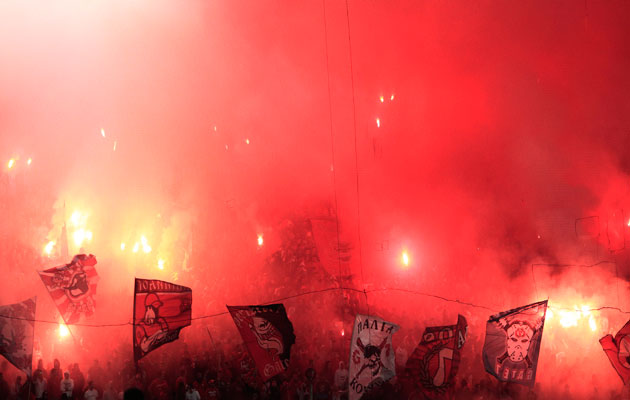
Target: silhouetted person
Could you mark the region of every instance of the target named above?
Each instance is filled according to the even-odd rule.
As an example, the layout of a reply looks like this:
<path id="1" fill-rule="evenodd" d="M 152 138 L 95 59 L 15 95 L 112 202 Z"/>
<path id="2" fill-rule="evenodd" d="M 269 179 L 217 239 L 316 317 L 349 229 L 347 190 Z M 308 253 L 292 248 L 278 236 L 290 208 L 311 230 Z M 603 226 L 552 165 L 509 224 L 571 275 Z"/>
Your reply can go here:
<path id="1" fill-rule="evenodd" d="M 126 390 L 123 395 L 123 400 L 144 400 L 144 395 L 142 391 L 139 389 L 134 387 Z"/>

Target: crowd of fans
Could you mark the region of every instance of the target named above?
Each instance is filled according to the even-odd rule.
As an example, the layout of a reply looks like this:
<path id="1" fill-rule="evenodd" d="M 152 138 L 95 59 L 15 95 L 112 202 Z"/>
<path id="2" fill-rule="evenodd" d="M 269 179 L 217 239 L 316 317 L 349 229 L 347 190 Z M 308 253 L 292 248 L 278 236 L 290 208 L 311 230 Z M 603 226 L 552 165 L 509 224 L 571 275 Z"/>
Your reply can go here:
<path id="1" fill-rule="evenodd" d="M 65 365 L 55 359 L 39 359 L 31 377 L 27 378 L 4 362 L 0 368 L 0 399 L 47 400 L 67 399 L 106 400 L 122 399 L 130 388 L 139 389 L 133 395 L 156 400 L 257 399 L 339 400 L 348 398 L 348 352 L 355 313 L 366 311 L 363 297 L 355 292 L 336 290 L 298 298 L 285 305 L 296 330 L 296 342 L 291 351 L 290 365 L 287 371 L 265 382 L 260 380 L 254 363 L 229 317 L 210 322 L 209 337 L 201 329 L 189 334 L 184 329 L 181 339 L 162 347 L 135 364 L 130 358 L 130 342 L 117 340 L 106 345 L 108 357 L 93 357 L 84 371 L 76 361 Z M 202 314 L 210 314 L 221 307 L 223 299 L 235 297 L 233 292 L 256 294 L 251 304 L 296 293 L 341 286 L 342 282 L 322 268 L 308 218 L 297 216 L 285 220 L 279 230 L 282 240 L 279 248 L 268 257 L 256 275 L 238 277 L 238 286 L 224 278 L 209 280 L 194 276 L 197 272 L 194 267 L 188 271 L 199 286 L 192 288 L 195 293 L 212 293 L 204 301 L 195 303 Z M 502 384 L 480 369 L 480 338 L 469 338 L 463 357 L 475 359 L 461 365 L 453 390 L 455 399 L 522 399 L 621 398 L 621 390 L 605 390 L 595 381 L 588 393 L 573 393 L 568 380 L 560 381 L 556 387 L 543 389 L 538 385 L 532 389 L 514 384 Z M 456 313 L 446 308 L 435 308 L 434 316 L 412 321 L 392 304 L 373 304 L 371 311 L 393 322 L 406 321 L 405 332 L 394 336 L 397 375 L 369 397 L 388 399 L 424 399 L 417 387 L 405 387 L 398 377 L 403 375 L 406 360 L 412 353 L 425 326 L 444 325 L 446 320 L 455 322 Z M 41 255 L 30 246 L 26 238 L 34 232 L 18 233 L 5 224 L 0 229 L 0 256 L 7 265 L 31 264 Z M 9 201 L 16 196 L 4 196 L 0 203 L 0 213 L 9 220 L 29 220 L 35 228 L 51 215 L 41 214 L 16 215 L 13 210 L 23 210 L 29 207 L 15 207 Z M 75 343 L 77 361 L 85 362 L 91 351 L 107 339 L 88 337 L 85 342 Z M 17 268 L 10 276 L 22 287 L 39 283 Z M 475 314 L 466 312 L 470 325 L 483 323 Z M 20 190 L 0 184 L 3 191 Z M 64 354 L 64 360 L 73 359 L 73 354 Z"/>

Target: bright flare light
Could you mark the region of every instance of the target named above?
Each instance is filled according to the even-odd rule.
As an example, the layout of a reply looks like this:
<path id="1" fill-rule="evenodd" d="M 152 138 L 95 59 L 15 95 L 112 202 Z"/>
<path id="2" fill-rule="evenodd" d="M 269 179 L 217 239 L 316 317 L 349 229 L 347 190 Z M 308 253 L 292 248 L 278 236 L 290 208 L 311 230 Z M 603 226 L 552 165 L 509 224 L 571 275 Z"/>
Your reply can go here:
<path id="1" fill-rule="evenodd" d="M 384 96 L 380 96 L 380 102 L 383 103 L 384 101 Z"/>
<path id="2" fill-rule="evenodd" d="M 401 260 L 402 264 L 406 267 L 408 267 L 410 262 L 410 259 L 408 254 L 407 251 L 403 251 L 402 253 Z"/>
<path id="3" fill-rule="evenodd" d="M 74 242 L 77 247 L 81 247 L 84 242 L 93 240 L 92 239 L 93 235 L 91 231 L 81 228 L 74 232 L 73 237 Z"/>
<path id="4" fill-rule="evenodd" d="M 44 253 L 49 256 L 50 256 L 54 247 L 56 242 L 54 241 L 50 241 L 45 245 L 44 249 Z"/>
<path id="5" fill-rule="evenodd" d="M 262 246 L 264 242 L 263 237 L 262 233 L 261 235 L 260 233 L 257 238 L 257 240 L 258 246 Z"/>
<path id="6" fill-rule="evenodd" d="M 594 318 L 592 317 L 594 316 L 590 316 L 589 319 L 589 326 L 592 331 L 596 331 L 597 329 L 596 323 Z"/>
<path id="7" fill-rule="evenodd" d="M 139 244 L 137 241 L 134 245 L 133 250 L 132 248 L 133 253 L 137 253 L 139 250 Z"/>
<path id="8" fill-rule="evenodd" d="M 32 161 L 32 158 L 28 158 L 27 163 L 27 165 L 31 165 Z"/>
<path id="9" fill-rule="evenodd" d="M 120 248 L 122 252 L 123 250 L 124 252 L 126 245 L 124 242 L 120 244 Z"/>
<path id="10" fill-rule="evenodd" d="M 566 328 L 579 325 L 578 324 L 578 320 L 580 319 L 580 312 L 578 311 L 560 311 L 560 324 L 564 327 Z"/>
<path id="11" fill-rule="evenodd" d="M 103 128 L 101 128 L 101 134 L 104 139 L 106 137 L 105 132 Z"/>
<path id="12" fill-rule="evenodd" d="M 15 164 L 15 160 L 16 159 L 12 158 L 8 161 L 7 167 L 8 166 L 9 169 L 13 168 L 13 167 Z"/>
<path id="13" fill-rule="evenodd" d="M 380 128 L 380 119 L 378 118 L 376 118 L 376 123 L 378 128 Z"/>
<path id="14" fill-rule="evenodd" d="M 158 269 L 163 270 L 164 268 L 164 261 L 163 259 L 159 259 L 158 262 Z"/>
<path id="15" fill-rule="evenodd" d="M 66 325 L 63 323 L 59 323 L 59 330 L 58 328 L 59 336 L 62 338 L 68 336 L 70 332 Z"/>
<path id="16" fill-rule="evenodd" d="M 116 150 L 117 145 L 117 141 L 114 141 L 113 148 L 114 153 Z"/>
<path id="17" fill-rule="evenodd" d="M 393 101 L 394 99 L 394 94 L 392 94 L 390 98 L 390 101 Z"/>
<path id="18" fill-rule="evenodd" d="M 150 253 L 152 250 L 151 246 L 148 243 L 148 241 L 144 235 L 142 235 L 141 238 L 142 249 L 144 253 Z"/>
<path id="19" fill-rule="evenodd" d="M 74 227 L 84 226 L 87 218 L 87 216 L 82 214 L 80 211 L 76 210 L 71 214 L 70 221 Z"/>
<path id="20" fill-rule="evenodd" d="M 249 145 L 250 144 L 250 140 L 248 138 L 247 140 L 246 138 L 245 143 Z"/>

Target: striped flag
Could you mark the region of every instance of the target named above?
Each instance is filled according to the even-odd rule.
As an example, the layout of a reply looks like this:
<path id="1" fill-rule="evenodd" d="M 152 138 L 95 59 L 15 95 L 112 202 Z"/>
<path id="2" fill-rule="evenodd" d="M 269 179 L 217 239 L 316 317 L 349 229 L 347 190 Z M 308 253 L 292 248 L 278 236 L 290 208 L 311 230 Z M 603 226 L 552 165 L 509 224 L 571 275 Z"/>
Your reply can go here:
<path id="1" fill-rule="evenodd" d="M 70 263 L 62 266 L 52 268 L 38 272 L 45 286 L 49 292 L 59 311 L 63 319 L 66 324 L 73 324 L 79 322 L 82 316 L 89 317 L 94 313 L 95 307 L 94 296 L 99 278 L 95 268 L 97 261 L 94 255 L 79 254 L 75 256 Z"/>

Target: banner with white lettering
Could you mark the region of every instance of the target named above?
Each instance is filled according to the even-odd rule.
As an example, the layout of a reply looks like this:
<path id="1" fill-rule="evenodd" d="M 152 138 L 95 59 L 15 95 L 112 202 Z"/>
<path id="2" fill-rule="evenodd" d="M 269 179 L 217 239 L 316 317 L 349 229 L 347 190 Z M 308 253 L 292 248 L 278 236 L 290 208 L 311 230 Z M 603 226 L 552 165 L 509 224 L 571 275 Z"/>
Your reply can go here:
<path id="1" fill-rule="evenodd" d="M 180 330 L 191 324 L 192 291 L 190 288 L 159 280 L 136 279 L 135 285 L 133 319 L 134 323 L 134 336 L 133 340 L 134 352 L 134 358 L 136 362 L 141 358 L 162 345 L 178 339 Z"/>
<path id="2" fill-rule="evenodd" d="M 349 373 L 349 400 L 356 400 L 376 389 L 395 375 L 395 353 L 392 347 L 392 335 L 399 330 L 399 326 L 376 317 L 357 314 L 355 320 L 350 350 Z"/>
<path id="3" fill-rule="evenodd" d="M 460 352 L 467 338 L 468 325 L 464 316 L 458 314 L 458 321 L 456 325 L 430 327 L 426 328 L 420 342 L 406 363 L 404 378 L 406 388 L 409 392 L 420 391 L 424 394 L 425 398 L 434 400 L 450 398 L 452 393 L 460 360 Z"/>
<path id="4" fill-rule="evenodd" d="M 530 386 L 534 386 L 538 359 L 547 307 L 547 300 L 520 307 L 491 316 L 487 323 L 485 341 L 483 349 L 483 360 L 486 371 L 502 382 L 513 382 Z"/>

